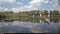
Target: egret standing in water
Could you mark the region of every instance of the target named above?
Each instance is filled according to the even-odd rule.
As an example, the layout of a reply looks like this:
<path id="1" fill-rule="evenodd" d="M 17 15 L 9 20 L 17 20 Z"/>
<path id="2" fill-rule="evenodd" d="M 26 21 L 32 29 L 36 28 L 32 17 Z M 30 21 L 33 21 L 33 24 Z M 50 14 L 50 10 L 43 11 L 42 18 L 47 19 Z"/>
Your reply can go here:
<path id="1" fill-rule="evenodd" d="M 34 18 L 34 13 L 33 16 Z"/>
<path id="2" fill-rule="evenodd" d="M 42 22 L 40 19 L 40 24 Z"/>
<path id="3" fill-rule="evenodd" d="M 34 21 L 34 17 L 35 15 L 33 13 L 33 23 Z"/>
<path id="4" fill-rule="evenodd" d="M 43 15 L 41 13 L 43 12 L 40 12 L 40 17 Z"/>
<path id="5" fill-rule="evenodd" d="M 40 16 L 41 18 L 41 13 Z"/>
<path id="6" fill-rule="evenodd" d="M 48 11 L 49 12 L 48 17 L 50 17 L 50 12 Z"/>
<path id="7" fill-rule="evenodd" d="M 50 15 L 47 16 L 50 17 Z"/>

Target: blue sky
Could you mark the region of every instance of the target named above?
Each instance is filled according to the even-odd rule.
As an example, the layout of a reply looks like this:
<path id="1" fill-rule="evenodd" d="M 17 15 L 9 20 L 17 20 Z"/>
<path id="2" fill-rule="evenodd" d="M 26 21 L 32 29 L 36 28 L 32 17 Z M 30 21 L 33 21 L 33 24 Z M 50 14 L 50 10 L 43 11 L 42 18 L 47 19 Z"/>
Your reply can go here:
<path id="1" fill-rule="evenodd" d="M 51 10 L 55 9 L 59 10 L 60 8 L 60 0 L 0 0 L 0 10 L 8 11 L 9 10 L 16 12 L 22 11 L 33 10 Z"/>

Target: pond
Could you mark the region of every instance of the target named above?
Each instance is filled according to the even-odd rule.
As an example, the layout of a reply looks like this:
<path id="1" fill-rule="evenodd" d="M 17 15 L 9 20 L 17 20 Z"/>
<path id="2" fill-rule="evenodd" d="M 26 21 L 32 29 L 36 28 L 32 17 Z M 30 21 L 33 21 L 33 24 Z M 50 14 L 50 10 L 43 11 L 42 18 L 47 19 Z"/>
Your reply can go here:
<path id="1" fill-rule="evenodd" d="M 26 20 L 21 20 L 9 21 L 1 21 L 0 24 L 0 33 L 59 33 L 60 31 L 60 18 L 50 18 L 46 19 L 32 19 L 25 21 Z"/>

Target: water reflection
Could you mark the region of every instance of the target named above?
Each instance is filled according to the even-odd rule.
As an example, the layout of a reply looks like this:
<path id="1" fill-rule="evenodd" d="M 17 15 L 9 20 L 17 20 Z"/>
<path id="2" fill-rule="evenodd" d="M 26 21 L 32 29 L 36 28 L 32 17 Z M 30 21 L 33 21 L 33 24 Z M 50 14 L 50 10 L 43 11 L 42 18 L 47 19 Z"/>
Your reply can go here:
<path id="1" fill-rule="evenodd" d="M 60 20 L 60 18 L 50 18 L 50 22 L 58 23 Z"/>
<path id="2" fill-rule="evenodd" d="M 36 19 L 23 20 L 10 21 L 4 21 L 0 22 L 0 33 L 13 33 L 11 32 L 16 33 L 59 33 L 60 31 L 60 18 L 48 18 L 44 19 L 44 18 L 39 19 L 35 18 Z M 57 24 L 56 25 L 56 23 L 57 23 Z"/>
<path id="3" fill-rule="evenodd" d="M 60 18 L 56 17 L 51 17 L 53 18 L 35 18 L 25 19 L 21 19 L 17 21 L 27 22 L 38 23 L 44 22 L 47 23 L 53 22 L 54 23 L 58 23 L 60 20 Z M 6 21 L 3 22 L 13 22 L 13 20 L 8 21 L 7 19 Z M 14 21 L 15 21 L 15 20 L 14 19 Z M 1 22 L 1 21 L 0 20 L 0 22 Z"/>
<path id="4" fill-rule="evenodd" d="M 54 23 L 58 23 L 60 20 L 60 18 L 56 17 L 51 17 L 53 18 L 39 18 L 41 19 L 37 18 L 31 18 L 27 20 L 28 19 L 22 20 L 19 21 L 27 22 L 38 23 L 44 22 L 47 23 L 53 22 Z"/>

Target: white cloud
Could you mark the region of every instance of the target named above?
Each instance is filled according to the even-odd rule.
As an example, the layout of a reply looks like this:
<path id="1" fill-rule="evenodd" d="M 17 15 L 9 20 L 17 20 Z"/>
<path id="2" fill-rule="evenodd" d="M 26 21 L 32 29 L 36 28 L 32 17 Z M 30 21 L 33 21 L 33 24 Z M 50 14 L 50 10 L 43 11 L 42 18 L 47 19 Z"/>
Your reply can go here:
<path id="1" fill-rule="evenodd" d="M 0 9 L 3 9 L 3 7 L 0 7 Z"/>
<path id="2" fill-rule="evenodd" d="M 42 4 L 47 3 L 50 1 L 48 0 L 32 0 L 29 4 L 31 5 L 38 6 Z"/>
<path id="3" fill-rule="evenodd" d="M 1 6 L 1 2 L 0 4 Z"/>
<path id="4" fill-rule="evenodd" d="M 20 7 L 20 9 L 25 11 L 26 10 L 37 10 L 38 9 L 37 6 L 39 6 L 45 3 L 48 3 L 50 1 L 48 0 L 33 0 L 28 3 L 30 5 L 27 5 Z"/>
<path id="5" fill-rule="evenodd" d="M 37 0 L 39 1 L 35 0 L 32 0 L 30 3 L 30 5 L 41 5 L 43 1 L 44 0 Z"/>
<path id="6" fill-rule="evenodd" d="M 12 8 L 12 10 L 14 13 L 18 13 L 20 11 L 28 11 L 37 9 L 38 8 L 31 6 L 33 5 L 27 5 L 29 6 L 24 6 L 16 8 Z"/>
<path id="7" fill-rule="evenodd" d="M 52 4 L 51 0 L 49 3 L 50 4 Z"/>
<path id="8" fill-rule="evenodd" d="M 25 5 L 18 8 L 12 8 L 12 9 L 15 13 L 21 11 L 26 11 L 35 10 L 39 9 L 36 7 L 39 6 L 44 3 L 48 3 L 49 0 L 32 0 L 32 1 L 27 4 L 29 5 Z M 17 2 L 17 4 L 20 4 L 20 2 Z"/>
<path id="9" fill-rule="evenodd" d="M 21 2 L 17 2 L 15 3 L 23 5 L 23 3 Z"/>
<path id="10" fill-rule="evenodd" d="M 49 3 L 49 0 L 45 0 L 45 3 Z"/>
<path id="11" fill-rule="evenodd" d="M 1 0 L 0 0 L 1 3 L 3 1 Z"/>
<path id="12" fill-rule="evenodd" d="M 7 2 L 12 3 L 17 1 L 15 0 L 0 0 L 0 2 Z"/>
<path id="13" fill-rule="evenodd" d="M 51 0 L 52 2 L 51 3 L 53 7 L 53 9 L 60 10 L 60 6 L 58 4 L 58 0 Z"/>
<path id="14" fill-rule="evenodd" d="M 37 7 L 41 7 L 39 6 L 46 3 L 50 3 L 50 5 L 54 6 L 50 9 L 60 9 L 60 6 L 58 4 L 58 0 L 50 0 L 52 1 L 46 0 L 33 0 L 29 2 L 28 5 L 24 5 L 20 7 L 16 8 L 12 8 L 12 12 L 13 10 L 16 14 L 17 13 L 20 11 L 33 10 L 37 9 L 36 10 L 39 8 Z M 24 4 L 21 2 L 16 2 L 16 0 L 0 0 L 0 2 L 7 2 L 11 3 L 15 2 L 20 5 Z M 4 9 L 5 11 L 9 9 L 6 9 L 8 8 Z"/>
<path id="15" fill-rule="evenodd" d="M 8 8 L 5 8 L 4 11 L 8 11 Z"/>
<path id="16" fill-rule="evenodd" d="M 28 11 L 37 9 L 37 7 L 30 5 L 26 5 L 28 6 L 23 6 L 19 9 L 26 11 L 27 10 Z"/>
<path id="17" fill-rule="evenodd" d="M 0 7 L 0 12 L 3 12 L 4 10 L 4 8 L 2 7 Z"/>
<path id="18" fill-rule="evenodd" d="M 14 13 L 18 13 L 20 10 L 20 8 L 12 8 L 12 10 Z"/>

